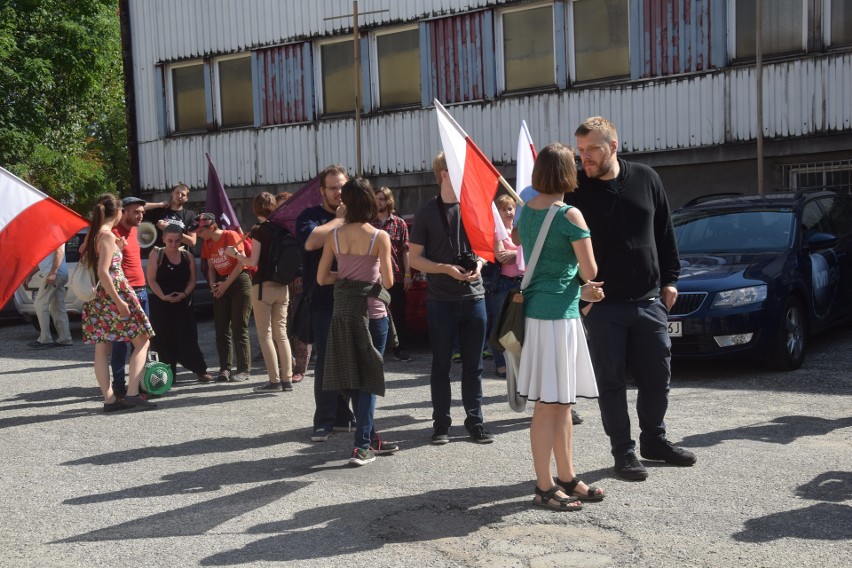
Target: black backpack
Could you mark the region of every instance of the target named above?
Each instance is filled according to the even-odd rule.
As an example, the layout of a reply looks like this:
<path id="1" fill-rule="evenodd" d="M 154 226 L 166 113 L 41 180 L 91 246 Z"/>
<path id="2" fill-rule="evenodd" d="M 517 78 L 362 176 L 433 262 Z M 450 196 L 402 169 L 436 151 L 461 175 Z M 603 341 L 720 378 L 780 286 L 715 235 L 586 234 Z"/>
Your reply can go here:
<path id="1" fill-rule="evenodd" d="M 286 285 L 290 283 L 301 274 L 302 256 L 301 248 L 292 234 L 286 228 L 266 220 L 265 225 L 270 229 L 270 241 L 269 260 L 268 264 L 260 269 L 260 276 L 263 281 L 267 280 Z"/>

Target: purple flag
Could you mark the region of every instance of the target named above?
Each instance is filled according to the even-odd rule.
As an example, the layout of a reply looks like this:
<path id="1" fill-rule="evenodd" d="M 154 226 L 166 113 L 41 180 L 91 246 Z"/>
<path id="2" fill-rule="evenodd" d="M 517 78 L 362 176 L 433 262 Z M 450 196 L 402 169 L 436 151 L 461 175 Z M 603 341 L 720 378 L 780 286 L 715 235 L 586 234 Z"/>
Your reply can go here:
<path id="1" fill-rule="evenodd" d="M 233 230 L 242 233 L 240 226 L 239 220 L 229 200 L 210 156 L 206 153 L 208 164 L 208 174 L 207 193 L 205 207 L 205 212 L 212 213 L 215 217 L 218 226 L 222 229 Z"/>
<path id="2" fill-rule="evenodd" d="M 277 208 L 268 218 L 268 220 L 286 228 L 291 234 L 296 235 L 296 220 L 301 213 L 307 208 L 316 206 L 322 204 L 322 197 L 319 189 L 321 185 L 321 181 L 318 176 L 308 182 Z"/>

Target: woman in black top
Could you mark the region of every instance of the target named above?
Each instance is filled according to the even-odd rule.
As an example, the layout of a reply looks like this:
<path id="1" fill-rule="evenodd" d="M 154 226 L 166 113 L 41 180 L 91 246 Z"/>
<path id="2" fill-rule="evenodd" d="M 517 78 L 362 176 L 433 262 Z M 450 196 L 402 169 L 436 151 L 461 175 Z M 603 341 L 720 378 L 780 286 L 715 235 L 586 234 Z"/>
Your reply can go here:
<path id="1" fill-rule="evenodd" d="M 196 277 L 195 259 L 191 253 L 180 248 L 182 231 L 178 225 L 167 225 L 162 233 L 165 247 L 153 249 L 149 256 L 147 270 L 147 279 L 153 294 L 149 297 L 150 311 L 150 318 L 156 334 L 156 339 L 153 344 L 153 350 L 157 352 L 160 360 L 170 365 L 174 374 L 178 363 L 196 374 L 200 382 L 208 382 L 213 379 L 207 372 L 207 365 L 198 345 L 197 328 L 192 305 L 192 293 L 195 287 Z"/>

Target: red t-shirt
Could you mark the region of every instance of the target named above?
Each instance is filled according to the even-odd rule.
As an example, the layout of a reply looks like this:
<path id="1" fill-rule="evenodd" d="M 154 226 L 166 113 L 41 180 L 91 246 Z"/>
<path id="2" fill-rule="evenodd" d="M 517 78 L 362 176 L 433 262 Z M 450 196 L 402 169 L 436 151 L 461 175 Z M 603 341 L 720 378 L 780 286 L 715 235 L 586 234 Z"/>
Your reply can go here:
<path id="1" fill-rule="evenodd" d="M 144 287 L 146 284 L 145 274 L 142 268 L 141 257 L 141 251 L 137 236 L 137 229 L 134 225 L 127 229 L 120 223 L 113 228 L 113 232 L 116 236 L 126 238 L 126 243 L 122 251 L 122 269 L 130 285 L 135 288 Z"/>
<path id="2" fill-rule="evenodd" d="M 209 262 L 220 276 L 228 276 L 239 263 L 235 259 L 224 254 L 225 248 L 235 245 L 243 236 L 234 231 L 225 230 L 218 242 L 211 239 L 204 239 L 202 247 L 201 256 Z M 236 246 L 239 252 L 244 252 L 244 248 L 242 243 Z"/>

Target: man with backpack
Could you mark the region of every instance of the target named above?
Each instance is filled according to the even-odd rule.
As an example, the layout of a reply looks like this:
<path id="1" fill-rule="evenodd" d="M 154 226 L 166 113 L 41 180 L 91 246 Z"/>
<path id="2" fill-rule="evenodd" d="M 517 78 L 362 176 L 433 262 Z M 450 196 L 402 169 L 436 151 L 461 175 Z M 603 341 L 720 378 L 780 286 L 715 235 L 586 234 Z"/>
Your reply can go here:
<path id="1" fill-rule="evenodd" d="M 301 262 L 300 248 L 295 239 L 286 229 L 266 220 L 277 207 L 275 198 L 271 193 L 263 192 L 255 197 L 252 204 L 253 210 L 260 223 L 251 230 L 252 250 L 248 256 L 241 253 L 233 246 L 226 248 L 225 254 L 235 259 L 244 267 L 258 267 L 252 278 L 251 298 L 258 338 L 268 376 L 268 382 L 253 389 L 257 392 L 275 393 L 292 391 L 292 356 L 287 331 L 287 318 L 289 299 L 288 285 L 298 274 Z"/>

